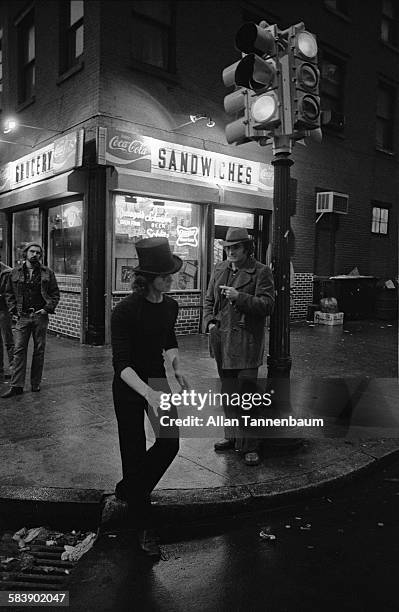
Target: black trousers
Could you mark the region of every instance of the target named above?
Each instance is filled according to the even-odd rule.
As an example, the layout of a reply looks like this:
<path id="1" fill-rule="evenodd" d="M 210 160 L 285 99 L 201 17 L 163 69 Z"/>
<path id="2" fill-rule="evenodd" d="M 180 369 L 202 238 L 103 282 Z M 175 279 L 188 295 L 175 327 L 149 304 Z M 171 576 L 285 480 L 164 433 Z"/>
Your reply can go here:
<path id="1" fill-rule="evenodd" d="M 163 427 L 159 424 L 159 420 L 143 397 L 128 387 L 119 377 L 115 377 L 113 383 L 113 399 L 117 419 L 123 478 L 116 486 L 115 493 L 118 498 L 128 502 L 129 506 L 129 514 L 138 526 L 150 524 L 152 519 L 151 515 L 150 494 L 177 455 L 179 448 L 179 431 L 177 427 Z M 153 445 L 147 451 L 144 424 L 145 412 L 149 413 L 150 421 L 157 436 Z M 172 407 L 167 414 L 171 417 L 177 417 L 176 407 Z M 165 381 L 164 389 L 168 388 Z"/>

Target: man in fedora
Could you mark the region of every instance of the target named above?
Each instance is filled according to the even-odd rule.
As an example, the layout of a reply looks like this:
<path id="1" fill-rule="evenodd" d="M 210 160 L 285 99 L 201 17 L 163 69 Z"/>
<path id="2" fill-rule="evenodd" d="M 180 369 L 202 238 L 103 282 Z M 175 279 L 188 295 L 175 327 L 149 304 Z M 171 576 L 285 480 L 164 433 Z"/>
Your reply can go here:
<path id="1" fill-rule="evenodd" d="M 177 454 L 179 447 L 179 432 L 176 426 L 162 428 L 156 415 L 161 401 L 161 391 L 171 392 L 166 383 L 164 355 L 169 359 L 177 381 L 182 388 L 187 387 L 187 383 L 180 369 L 177 342 L 174 328 L 178 313 L 178 303 L 164 293 L 170 291 L 173 276 L 182 266 L 182 260 L 171 252 L 167 238 L 147 238 L 135 243 L 139 264 L 134 270 L 135 275 L 132 286 L 132 293 L 117 304 L 112 313 L 111 324 L 111 337 L 114 373 L 113 386 L 113 397 L 118 426 L 123 478 L 116 486 L 115 494 L 118 499 L 128 503 L 129 516 L 137 529 L 141 547 L 150 557 L 159 558 L 160 551 L 153 534 L 147 529 L 152 526 L 150 494 Z M 147 449 L 143 415 L 152 407 L 148 413 L 156 435 L 155 443 Z M 172 405 L 167 414 L 172 418 L 177 416 L 176 408 Z"/>
<path id="2" fill-rule="evenodd" d="M 59 290 L 55 275 L 51 269 L 41 264 L 43 253 L 42 246 L 36 242 L 32 242 L 25 245 L 23 252 L 24 262 L 11 270 L 8 280 L 5 295 L 8 308 L 14 322 L 14 342 L 15 340 L 13 367 L 10 389 L 0 396 L 5 399 L 23 393 L 25 380 L 29 339 L 32 334 L 34 346 L 30 377 L 32 391 L 39 392 L 43 370 L 46 338 L 48 323 L 48 315 L 54 312 L 60 298 Z"/>
<path id="3" fill-rule="evenodd" d="M 210 334 L 210 343 L 211 355 L 215 358 L 219 376 L 222 382 L 222 393 L 230 392 L 234 389 L 246 390 L 255 389 L 259 366 L 263 363 L 265 340 L 266 317 L 272 312 L 274 304 L 274 285 L 271 270 L 265 265 L 255 260 L 253 243 L 246 229 L 230 227 L 222 244 L 226 251 L 227 259 L 216 266 L 211 278 L 205 299 L 204 318 L 206 329 Z M 243 428 L 225 427 L 225 439 L 215 444 L 215 450 L 220 452 L 233 448 L 242 453 L 246 465 L 257 465 L 260 461 L 260 440 L 249 436 Z M 226 417 L 233 416 L 231 408 L 225 404 L 224 408 Z"/>

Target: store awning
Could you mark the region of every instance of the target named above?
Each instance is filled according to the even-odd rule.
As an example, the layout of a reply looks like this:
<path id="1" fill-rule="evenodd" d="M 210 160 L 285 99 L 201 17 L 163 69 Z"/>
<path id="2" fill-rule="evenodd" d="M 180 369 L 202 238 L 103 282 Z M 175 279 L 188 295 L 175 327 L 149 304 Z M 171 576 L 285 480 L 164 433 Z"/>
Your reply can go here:
<path id="1" fill-rule="evenodd" d="M 73 170 L 30 185 L 25 186 L 15 190 L 0 194 L 0 210 L 17 207 L 28 204 L 32 202 L 42 201 L 50 199 L 84 193 L 85 189 L 85 173 L 82 171 Z"/>
<path id="2" fill-rule="evenodd" d="M 155 176 L 150 176 L 146 173 L 133 172 L 128 170 L 118 169 L 112 169 L 109 187 L 111 191 L 134 193 L 156 198 L 166 198 L 201 203 L 211 203 L 253 209 L 273 210 L 273 200 L 271 196 L 267 196 L 261 193 L 256 193 L 249 190 L 232 190 L 221 187 L 198 184 L 182 180 L 164 180 Z"/>

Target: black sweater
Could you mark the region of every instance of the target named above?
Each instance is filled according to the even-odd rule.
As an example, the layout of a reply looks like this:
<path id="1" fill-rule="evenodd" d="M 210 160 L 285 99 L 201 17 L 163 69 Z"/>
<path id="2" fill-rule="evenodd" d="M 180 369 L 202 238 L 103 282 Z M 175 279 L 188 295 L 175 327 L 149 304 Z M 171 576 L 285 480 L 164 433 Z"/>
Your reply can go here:
<path id="1" fill-rule="evenodd" d="M 178 310 L 177 302 L 165 294 L 161 303 L 152 303 L 136 293 L 132 293 L 117 304 L 112 313 L 111 320 L 111 339 L 113 355 L 113 365 L 116 376 L 120 377 L 120 373 L 127 367 L 133 368 L 138 375 L 145 380 L 151 377 L 161 377 L 165 376 L 162 351 L 178 347 L 174 327 L 177 318 Z"/>

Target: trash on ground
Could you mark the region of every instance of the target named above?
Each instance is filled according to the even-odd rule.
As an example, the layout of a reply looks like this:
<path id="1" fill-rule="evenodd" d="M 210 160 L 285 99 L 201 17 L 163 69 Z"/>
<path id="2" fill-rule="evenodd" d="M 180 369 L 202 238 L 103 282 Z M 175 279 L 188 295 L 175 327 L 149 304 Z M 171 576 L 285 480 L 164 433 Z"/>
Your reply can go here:
<path id="1" fill-rule="evenodd" d="M 15 581 L 21 576 L 37 572 L 50 575 L 58 575 L 61 569 L 62 573 L 67 575 L 71 571 L 66 567 L 60 568 L 59 563 L 63 561 L 73 563 L 78 561 L 93 545 L 97 537 L 97 533 L 78 531 L 63 533 L 41 526 L 30 528 L 24 527 L 15 532 L 4 532 L 0 539 L 0 581 L 9 580 Z M 44 550 L 48 548 L 48 556 Z M 54 557 L 54 566 L 51 564 Z"/>
<path id="2" fill-rule="evenodd" d="M 377 523 L 378 527 L 384 527 L 384 523 L 380 522 Z"/>
<path id="3" fill-rule="evenodd" d="M 275 535 L 270 533 L 266 533 L 266 532 L 262 530 L 259 534 L 259 535 L 262 539 L 269 540 L 276 540 L 276 536 Z"/>
<path id="4" fill-rule="evenodd" d="M 65 550 L 61 556 L 61 560 L 66 561 L 78 561 L 83 555 L 89 551 L 94 544 L 97 537 L 97 533 L 91 532 L 80 542 L 76 546 L 64 545 Z"/>

